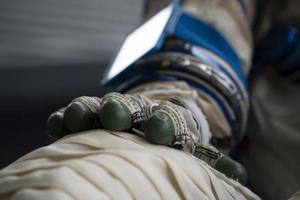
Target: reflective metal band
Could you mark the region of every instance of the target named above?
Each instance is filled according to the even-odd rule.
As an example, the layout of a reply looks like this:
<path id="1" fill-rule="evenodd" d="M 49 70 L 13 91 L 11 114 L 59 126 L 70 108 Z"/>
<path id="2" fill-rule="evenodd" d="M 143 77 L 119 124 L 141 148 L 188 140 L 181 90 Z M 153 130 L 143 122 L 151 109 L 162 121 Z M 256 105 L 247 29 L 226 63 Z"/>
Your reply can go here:
<path id="1" fill-rule="evenodd" d="M 216 68 L 220 69 L 229 76 L 230 76 L 232 80 L 236 83 L 245 96 L 247 96 L 247 92 L 246 90 L 248 87 L 248 83 L 244 76 L 239 76 L 237 73 L 228 62 L 216 54 L 209 50 L 202 47 L 198 46 L 192 44 L 181 40 L 171 38 L 169 41 L 167 41 L 163 50 L 165 52 L 178 52 L 190 54 L 204 62 Z"/>
<path id="2" fill-rule="evenodd" d="M 176 52 L 190 54 L 197 58 L 202 62 L 225 73 L 228 77 L 230 79 L 231 79 L 236 86 L 243 98 L 247 109 L 249 106 L 249 100 L 247 88 L 247 81 L 243 79 L 243 77 L 238 76 L 238 75 L 227 62 L 217 55 L 210 51 L 201 47 L 193 45 L 187 42 L 178 39 L 172 38 L 170 40 L 166 42 L 164 49 L 164 52 L 172 53 Z"/>
<path id="3" fill-rule="evenodd" d="M 147 59 L 143 59 L 136 63 L 137 67 L 139 66 L 143 66 L 143 70 L 147 70 L 148 66 L 156 67 L 156 69 L 158 65 L 160 70 L 169 70 L 167 69 L 175 70 L 179 70 L 182 72 L 188 72 L 197 75 L 197 77 L 206 80 L 227 97 L 233 102 L 236 103 L 242 100 L 244 101 L 246 100 L 238 89 L 238 87 L 234 83 L 231 78 L 224 73 L 222 71 L 202 62 L 196 58 L 187 54 L 181 53 L 168 52 L 166 53 L 160 53 L 153 56 Z"/>

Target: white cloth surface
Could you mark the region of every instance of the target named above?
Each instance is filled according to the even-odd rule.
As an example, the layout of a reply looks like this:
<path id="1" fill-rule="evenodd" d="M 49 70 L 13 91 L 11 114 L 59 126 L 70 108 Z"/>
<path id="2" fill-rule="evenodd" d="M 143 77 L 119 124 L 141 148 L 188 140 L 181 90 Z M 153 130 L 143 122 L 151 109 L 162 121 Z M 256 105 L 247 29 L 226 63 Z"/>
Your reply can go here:
<path id="1" fill-rule="evenodd" d="M 68 136 L 50 145 L 38 149 L 24 156 L 7 167 L 0 171 L 0 199 L 26 200 L 45 199 L 139 199 L 222 199 L 260 199 L 255 194 L 235 181 L 229 179 L 200 160 L 185 152 L 164 146 L 154 145 L 149 143 L 139 136 L 122 132 L 109 132 L 105 130 L 94 130 Z"/>

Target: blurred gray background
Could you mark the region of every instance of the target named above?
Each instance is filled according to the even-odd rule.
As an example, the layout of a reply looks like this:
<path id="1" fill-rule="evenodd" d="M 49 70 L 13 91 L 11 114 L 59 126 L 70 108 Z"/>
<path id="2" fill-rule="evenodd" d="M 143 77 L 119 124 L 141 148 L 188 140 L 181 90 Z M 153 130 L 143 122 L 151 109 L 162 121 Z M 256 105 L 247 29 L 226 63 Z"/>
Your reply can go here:
<path id="1" fill-rule="evenodd" d="M 143 0 L 26 0 L 22 1 L 16 0 L 0 0 L 0 7 L 0 128 L 1 132 L 0 143 L 0 169 L 26 153 L 36 148 L 51 142 L 46 133 L 46 121 L 50 113 L 65 105 L 77 96 L 86 95 L 101 95 L 104 91 L 100 85 L 100 80 L 104 70 L 114 53 L 120 46 L 125 35 L 139 24 L 142 18 Z"/>

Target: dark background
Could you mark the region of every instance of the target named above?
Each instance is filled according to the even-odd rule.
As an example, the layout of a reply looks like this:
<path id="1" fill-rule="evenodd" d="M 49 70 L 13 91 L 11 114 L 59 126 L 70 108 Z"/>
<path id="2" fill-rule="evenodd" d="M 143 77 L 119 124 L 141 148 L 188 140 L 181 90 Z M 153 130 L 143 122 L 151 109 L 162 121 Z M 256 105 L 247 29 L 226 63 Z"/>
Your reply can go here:
<path id="1" fill-rule="evenodd" d="M 21 156 L 36 148 L 48 144 L 52 141 L 46 135 L 46 120 L 51 113 L 67 104 L 75 97 L 85 95 L 101 95 L 104 91 L 100 84 L 101 77 L 112 56 L 121 44 L 125 34 L 139 24 L 142 16 L 143 0 L 137 0 L 28 0 L 24 1 L 12 0 L 0 0 L 0 135 L 0 168 L 4 167 Z"/>

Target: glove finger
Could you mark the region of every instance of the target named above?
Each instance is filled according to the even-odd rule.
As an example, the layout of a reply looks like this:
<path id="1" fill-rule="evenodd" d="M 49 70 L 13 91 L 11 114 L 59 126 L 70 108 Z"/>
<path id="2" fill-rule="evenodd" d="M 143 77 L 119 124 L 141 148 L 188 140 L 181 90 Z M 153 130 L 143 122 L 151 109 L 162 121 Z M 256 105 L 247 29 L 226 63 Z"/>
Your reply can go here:
<path id="1" fill-rule="evenodd" d="M 64 113 L 63 119 L 65 124 L 67 128 L 73 132 L 79 132 L 94 129 L 100 127 L 100 122 L 98 116 L 99 111 L 101 103 L 101 99 L 98 97 L 93 97 L 83 96 L 73 100 L 67 107 Z"/>
<path id="2" fill-rule="evenodd" d="M 101 122 L 105 129 L 116 131 L 128 130 L 132 128 L 142 129 L 144 122 L 149 114 L 148 115 L 148 110 L 150 103 L 151 105 L 151 100 L 147 99 L 147 98 L 137 94 L 133 95 L 123 94 L 117 93 L 109 93 L 103 97 L 101 108 L 99 114 Z"/>
<path id="3" fill-rule="evenodd" d="M 49 136 L 55 139 L 59 139 L 70 133 L 72 131 L 68 130 L 68 129 L 64 123 L 63 117 L 64 113 L 64 112 L 66 108 L 61 108 L 61 109 L 55 112 L 50 115 L 47 121 L 47 131 Z"/>

